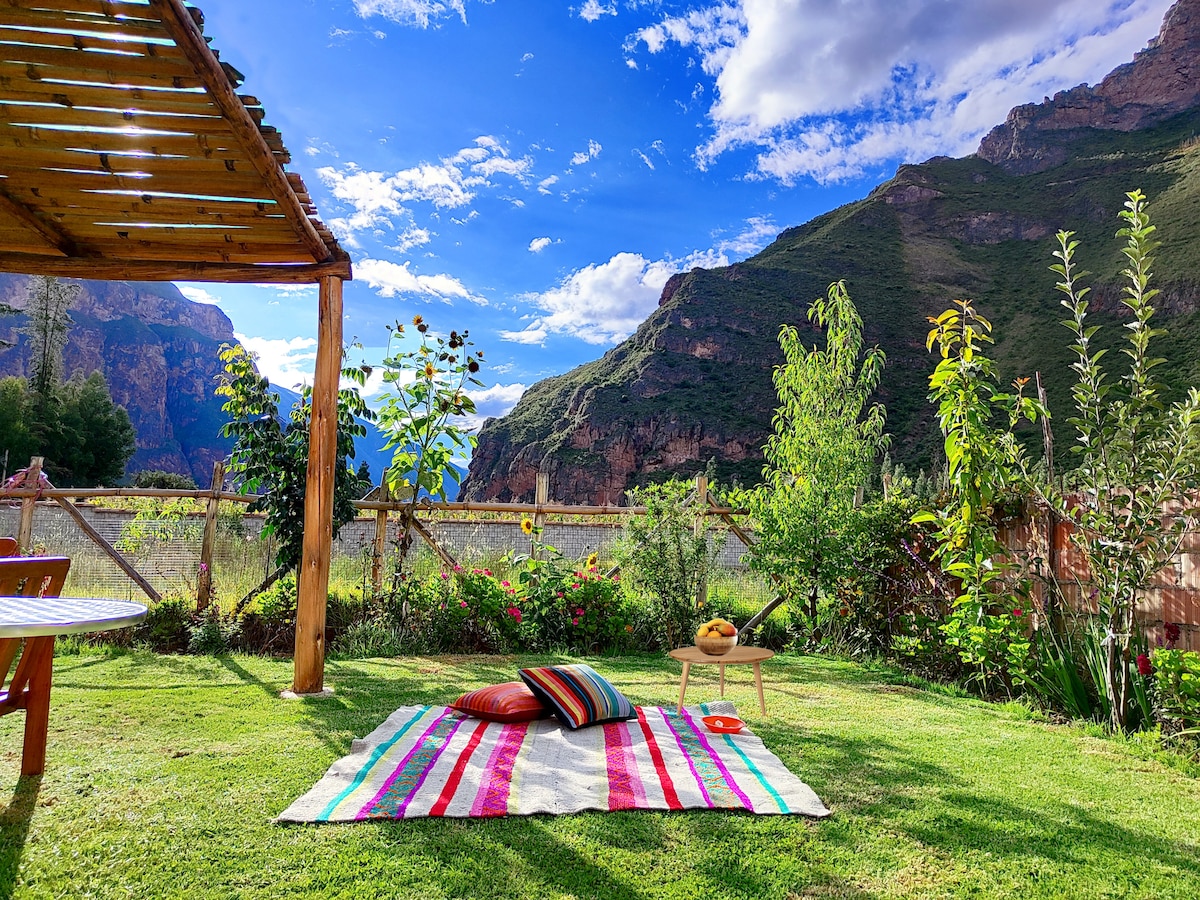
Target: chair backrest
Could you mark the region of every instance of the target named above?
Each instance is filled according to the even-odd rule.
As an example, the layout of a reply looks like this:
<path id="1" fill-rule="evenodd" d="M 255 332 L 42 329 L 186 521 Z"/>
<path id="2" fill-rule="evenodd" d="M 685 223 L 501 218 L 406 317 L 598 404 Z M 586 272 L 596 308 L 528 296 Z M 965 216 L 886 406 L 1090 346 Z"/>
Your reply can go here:
<path id="1" fill-rule="evenodd" d="M 71 560 L 61 557 L 18 557 L 16 558 L 0 558 L 0 596 L 55 597 L 59 595 L 65 583 Z"/>
<path id="2" fill-rule="evenodd" d="M 14 557 L 18 555 L 18 544 L 14 537 L 0 537 L 0 558 Z"/>

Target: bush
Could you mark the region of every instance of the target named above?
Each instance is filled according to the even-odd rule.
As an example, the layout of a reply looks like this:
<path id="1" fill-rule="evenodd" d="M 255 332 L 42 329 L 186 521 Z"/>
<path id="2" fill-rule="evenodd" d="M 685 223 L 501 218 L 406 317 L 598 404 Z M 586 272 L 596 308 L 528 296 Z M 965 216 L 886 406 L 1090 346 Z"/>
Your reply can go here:
<path id="1" fill-rule="evenodd" d="M 134 642 L 145 643 L 153 651 L 160 653 L 177 653 L 186 651 L 189 645 L 194 605 L 191 601 L 177 597 L 168 597 L 149 607 L 146 618 L 134 629 Z"/>
<path id="2" fill-rule="evenodd" d="M 1188 733 L 1193 736 L 1200 736 L 1200 653 L 1175 649 L 1157 649 L 1152 656 L 1155 689 L 1159 714 L 1165 732 L 1176 734 Z"/>
<path id="3" fill-rule="evenodd" d="M 134 475 L 132 482 L 132 487 L 152 489 L 183 490 L 196 490 L 198 486 L 192 476 L 159 470 L 142 470 Z"/>

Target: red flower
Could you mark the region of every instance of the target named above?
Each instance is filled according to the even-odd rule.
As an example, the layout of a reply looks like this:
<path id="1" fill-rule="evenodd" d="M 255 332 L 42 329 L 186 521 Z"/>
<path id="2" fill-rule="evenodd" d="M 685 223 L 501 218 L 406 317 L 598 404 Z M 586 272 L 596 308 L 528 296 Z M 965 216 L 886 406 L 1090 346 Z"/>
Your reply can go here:
<path id="1" fill-rule="evenodd" d="M 1165 635 L 1168 642 L 1172 644 L 1177 641 L 1178 641 L 1181 635 L 1181 629 L 1179 625 L 1175 623 L 1165 622 L 1164 627 Z"/>
<path id="2" fill-rule="evenodd" d="M 1024 614 L 1023 609 L 1019 608 L 1015 608 L 1011 614 L 1016 618 L 1021 618 Z"/>
<path id="3" fill-rule="evenodd" d="M 1139 654 L 1136 659 L 1138 671 L 1139 675 L 1148 676 L 1153 674 L 1153 668 L 1148 654 Z"/>

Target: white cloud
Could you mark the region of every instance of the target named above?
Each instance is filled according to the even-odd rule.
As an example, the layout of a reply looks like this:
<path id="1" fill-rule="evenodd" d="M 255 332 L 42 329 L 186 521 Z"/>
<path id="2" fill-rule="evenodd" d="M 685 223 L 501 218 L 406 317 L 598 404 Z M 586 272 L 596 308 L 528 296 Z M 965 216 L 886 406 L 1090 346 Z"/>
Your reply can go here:
<path id="1" fill-rule="evenodd" d="M 579 12 L 580 17 L 590 22 L 594 22 L 606 15 L 617 16 L 617 11 L 615 3 L 602 4 L 597 0 L 586 0 Z"/>
<path id="2" fill-rule="evenodd" d="M 408 261 L 401 265 L 387 260 L 365 259 L 354 263 L 355 278 L 366 283 L 382 297 L 389 298 L 399 295 L 412 295 L 437 299 L 449 304 L 456 299 L 465 299 L 480 305 L 487 305 L 486 299 L 471 293 L 460 280 L 445 274 L 419 275 L 410 271 Z"/>
<path id="3" fill-rule="evenodd" d="M 683 259 L 648 260 L 636 253 L 619 253 L 604 263 L 590 265 L 573 273 L 557 287 L 527 299 L 543 313 L 535 317 L 524 330 L 501 332 L 501 339 L 523 344 L 540 344 L 551 334 L 563 334 L 578 338 L 590 344 L 616 344 L 628 337 L 657 306 L 663 287 L 671 275 L 699 266 L 708 267 L 728 265 L 729 259 L 718 251 L 708 250 L 694 253 Z"/>
<path id="4" fill-rule="evenodd" d="M 329 224 L 339 236 L 353 245 L 354 234 L 366 231 L 396 230 L 398 223 L 405 223 L 405 234 L 412 238 L 425 237 L 418 243 L 427 243 L 430 233 L 411 224 L 412 212 L 407 204 L 428 204 L 435 209 L 459 209 L 470 205 L 481 190 L 497 187 L 493 179 L 500 175 L 528 185 L 533 162 L 529 156 L 512 159 L 499 140 L 488 134 L 475 139 L 474 144 L 436 162 L 426 162 L 391 174 L 364 170 L 352 161 L 341 167 L 326 166 L 317 169 L 317 174 L 336 200 L 348 207 L 348 214 L 329 219 Z M 399 244 L 406 244 L 403 235 Z"/>
<path id="5" fill-rule="evenodd" d="M 1132 56 L 1131 50 L 1155 35 L 1171 0 L 975 0 L 969 3 L 946 3 L 939 0 L 864 0 L 851 4 L 811 0 L 737 0 L 679 16 L 668 16 L 630 36 L 625 52 L 662 53 L 674 44 L 693 55 L 713 82 L 715 98 L 708 111 L 712 132 L 695 154 L 702 168 L 735 146 L 760 148 L 752 176 L 791 183 L 805 176 L 824 182 L 857 176 L 873 166 L 898 159 L 919 160 L 938 153 L 960 155 L 972 152 L 987 129 L 1002 121 L 1010 108 L 1085 81 L 1093 83 Z"/>
<path id="6" fill-rule="evenodd" d="M 527 52 L 522 55 L 520 62 L 524 63 L 536 58 L 532 52 Z"/>
<path id="7" fill-rule="evenodd" d="M 552 175 L 542 180 L 538 184 L 538 192 L 541 194 L 549 195 L 553 193 L 549 188 L 560 180 L 558 175 Z"/>
<path id="8" fill-rule="evenodd" d="M 471 431 L 477 430 L 487 418 L 503 416 L 512 410 L 528 387 L 521 382 L 511 384 L 496 384 L 484 389 L 466 391 L 476 405 L 476 414 L 467 418 L 465 425 Z"/>
<path id="9" fill-rule="evenodd" d="M 354 0 L 355 9 L 362 18 L 378 15 L 401 24 L 425 28 L 441 19 L 455 14 L 466 24 L 465 0 Z"/>
<path id="10" fill-rule="evenodd" d="M 395 245 L 390 248 L 398 252 L 403 253 L 415 247 L 430 243 L 433 233 L 427 229 L 413 226 L 404 230 L 399 236 Z"/>
<path id="11" fill-rule="evenodd" d="M 532 240 L 528 246 L 528 250 L 533 253 L 539 253 L 554 242 L 548 237 L 540 237 Z"/>
<path id="12" fill-rule="evenodd" d="M 221 305 L 222 299 L 202 287 L 186 285 L 177 285 L 178 289 L 187 299 L 198 303 L 210 305 Z"/>
<path id="13" fill-rule="evenodd" d="M 655 170 L 655 165 L 645 153 L 639 150 L 635 149 L 631 152 L 636 156 L 651 170 Z"/>
<path id="14" fill-rule="evenodd" d="M 773 241 L 777 236 L 780 230 L 768 215 L 747 219 L 743 230 L 733 238 L 720 242 L 717 248 L 720 253 L 728 253 L 743 258 L 754 254 Z"/>
<path id="15" fill-rule="evenodd" d="M 298 337 L 290 339 L 269 339 L 234 333 L 235 337 L 243 347 L 255 354 L 258 371 L 274 385 L 294 390 L 298 385 L 311 381 L 315 363 L 317 342 L 315 338 Z"/>
<path id="16" fill-rule="evenodd" d="M 594 140 L 589 140 L 588 147 L 586 151 L 577 152 L 572 156 L 571 165 L 575 166 L 584 164 L 598 156 L 602 149 L 602 145 Z"/>

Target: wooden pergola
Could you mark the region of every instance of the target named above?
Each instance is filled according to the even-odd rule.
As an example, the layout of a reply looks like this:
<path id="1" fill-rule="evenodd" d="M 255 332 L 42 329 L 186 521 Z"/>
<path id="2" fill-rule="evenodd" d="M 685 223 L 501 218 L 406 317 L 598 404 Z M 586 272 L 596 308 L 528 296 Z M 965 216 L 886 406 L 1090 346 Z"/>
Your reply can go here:
<path id="1" fill-rule="evenodd" d="M 336 398 L 342 350 L 342 285 L 352 276 L 349 258 L 319 219 L 301 177 L 284 169 L 290 158 L 277 130 L 262 123 L 266 114 L 256 98 L 236 92 L 243 76 L 220 60 L 203 35 L 203 13 L 177 0 L 0 0 L 0 272 L 105 280 L 314 283 L 319 286 L 319 320 L 293 686 L 297 694 L 323 690 L 325 617 L 331 540 L 336 442 Z"/>

